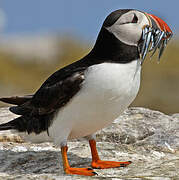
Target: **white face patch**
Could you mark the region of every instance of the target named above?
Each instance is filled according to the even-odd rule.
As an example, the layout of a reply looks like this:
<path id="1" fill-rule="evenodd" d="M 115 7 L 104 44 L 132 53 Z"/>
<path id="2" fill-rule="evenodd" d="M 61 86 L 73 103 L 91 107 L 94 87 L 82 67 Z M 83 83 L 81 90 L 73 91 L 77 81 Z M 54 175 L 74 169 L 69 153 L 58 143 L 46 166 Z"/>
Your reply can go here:
<path id="1" fill-rule="evenodd" d="M 145 26 L 150 24 L 150 23 L 147 17 L 144 13 L 137 11 L 134 10 L 129 12 L 123 15 L 111 26 L 106 28 L 108 31 L 114 34 L 116 38 L 117 38 L 124 43 L 128 45 L 133 45 L 137 46 L 142 34 L 142 28 Z M 131 23 L 135 15 L 137 18 L 137 23 Z"/>

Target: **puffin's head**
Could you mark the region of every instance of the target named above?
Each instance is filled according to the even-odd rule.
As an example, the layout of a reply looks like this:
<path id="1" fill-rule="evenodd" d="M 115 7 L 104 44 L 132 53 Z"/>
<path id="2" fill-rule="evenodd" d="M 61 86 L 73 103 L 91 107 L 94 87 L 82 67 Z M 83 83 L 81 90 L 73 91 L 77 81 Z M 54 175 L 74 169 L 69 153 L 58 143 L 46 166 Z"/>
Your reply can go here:
<path id="1" fill-rule="evenodd" d="M 114 48 L 116 48 L 114 44 L 122 44 L 123 48 L 125 45 L 129 50 L 130 48 L 137 49 L 140 59 L 144 60 L 148 51 L 153 51 L 152 55 L 154 54 L 157 48 L 159 48 L 159 58 L 161 57 L 162 53 L 168 42 L 172 36 L 172 32 L 168 25 L 161 19 L 156 16 L 143 12 L 137 10 L 127 9 L 121 9 L 123 10 L 118 10 L 111 13 L 105 20 L 102 27 L 100 34 L 99 34 L 97 42 L 99 41 L 105 46 L 107 43 Z M 121 46 L 118 45 L 118 48 L 122 47 Z M 133 50 L 132 54 L 133 52 L 134 54 L 135 50 Z M 106 47 L 105 52 L 107 49 Z M 120 53 L 119 50 L 118 53 Z M 108 36 L 107 38 L 105 37 Z M 115 53 L 114 51 L 113 54 Z"/>

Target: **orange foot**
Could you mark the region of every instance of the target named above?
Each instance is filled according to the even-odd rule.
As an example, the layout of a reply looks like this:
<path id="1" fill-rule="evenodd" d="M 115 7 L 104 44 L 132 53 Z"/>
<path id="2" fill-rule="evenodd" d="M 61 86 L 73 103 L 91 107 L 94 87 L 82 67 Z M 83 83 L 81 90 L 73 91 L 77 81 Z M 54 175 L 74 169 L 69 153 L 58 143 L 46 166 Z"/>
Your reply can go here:
<path id="1" fill-rule="evenodd" d="M 97 173 L 92 170 L 94 169 L 90 168 L 74 168 L 68 167 L 70 168 L 66 168 L 65 171 L 67 174 L 74 174 L 78 175 L 91 176 L 97 175 Z"/>
<path id="2" fill-rule="evenodd" d="M 121 167 L 125 167 L 132 163 L 131 161 L 122 162 L 110 161 L 106 161 L 99 160 L 95 161 L 91 161 L 93 162 L 91 164 L 93 168 L 100 169 L 112 168 Z"/>

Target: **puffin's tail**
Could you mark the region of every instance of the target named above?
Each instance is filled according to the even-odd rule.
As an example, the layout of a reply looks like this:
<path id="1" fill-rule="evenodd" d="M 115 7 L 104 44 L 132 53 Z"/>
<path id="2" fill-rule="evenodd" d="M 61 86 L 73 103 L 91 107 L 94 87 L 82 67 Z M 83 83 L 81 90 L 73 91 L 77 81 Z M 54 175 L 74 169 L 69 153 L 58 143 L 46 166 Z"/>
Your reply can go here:
<path id="1" fill-rule="evenodd" d="M 12 97 L 4 98 L 0 98 L 0 101 L 16 105 L 9 108 L 10 111 L 18 115 L 22 115 L 21 116 L 10 121 L 6 123 L 0 125 L 0 131 L 3 130 L 8 130 L 12 129 L 16 130 L 20 132 L 26 132 L 29 134 L 33 132 L 37 134 L 38 134 L 44 131 L 47 131 L 48 134 L 48 128 L 50 125 L 52 119 L 53 121 L 54 113 L 54 112 L 47 114 L 43 115 L 33 114 L 31 108 L 28 108 L 28 102 L 29 104 L 31 100 L 33 96 L 34 95 L 27 95 L 29 96 L 17 97 Z M 26 106 L 27 104 L 27 108 Z"/>
<path id="2" fill-rule="evenodd" d="M 29 95 L 25 96 L 18 96 L 8 97 L 0 98 L 0 101 L 11 104 L 16 105 L 20 105 L 25 103 L 30 100 L 33 96 L 34 95 Z"/>
<path id="3" fill-rule="evenodd" d="M 6 123 L 2 124 L 0 124 L 0 131 L 3 130 L 8 130 L 12 129 L 17 130 L 21 132 L 22 131 L 26 131 L 27 123 L 27 122 L 24 116 L 21 116 L 12 120 Z M 15 112 L 17 111 L 19 106 L 25 103 L 30 100 L 33 96 L 34 95 L 29 95 L 25 96 L 18 96 L 8 97 L 0 98 L 0 101 L 11 104 L 16 105 L 18 106 L 13 106 L 9 108 L 10 111 L 16 114 L 18 114 L 18 113 L 19 112 Z M 20 116 L 22 114 L 22 113 L 23 112 L 19 113 Z"/>
<path id="4" fill-rule="evenodd" d="M 26 123 L 27 122 L 23 121 L 23 117 L 22 116 L 17 118 L 16 118 L 6 123 L 2 124 L 0 124 L 0 131 L 7 130 L 13 130 L 11 129 L 17 130 L 21 132 L 25 131 L 26 129 L 25 130 L 26 124 Z"/>
<path id="5" fill-rule="evenodd" d="M 29 109 L 25 108 L 24 108 L 23 104 L 24 104 L 31 100 L 33 96 L 34 95 L 28 95 L 26 96 L 16 96 L 10 97 L 0 98 L 0 101 L 11 104 L 15 105 L 17 106 L 12 106 L 8 109 L 13 113 L 19 115 L 24 115 L 28 113 L 29 111 Z"/>
<path id="6" fill-rule="evenodd" d="M 0 124 L 0 131 L 13 129 L 15 128 L 11 125 L 13 124 L 7 123 L 3 123 L 5 124 Z"/>

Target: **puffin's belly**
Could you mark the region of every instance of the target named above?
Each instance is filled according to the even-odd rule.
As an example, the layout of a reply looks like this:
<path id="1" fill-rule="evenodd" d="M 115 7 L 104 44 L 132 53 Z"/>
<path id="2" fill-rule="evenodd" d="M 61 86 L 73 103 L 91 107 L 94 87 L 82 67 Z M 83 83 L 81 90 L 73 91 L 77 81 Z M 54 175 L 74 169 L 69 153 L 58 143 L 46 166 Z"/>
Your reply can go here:
<path id="1" fill-rule="evenodd" d="M 137 61 L 134 61 L 128 64 L 117 64 L 105 63 L 97 65 L 91 66 L 85 73 L 85 81 L 81 89 L 64 108 L 60 110 L 55 119 L 50 129 L 50 133 L 53 136 L 68 136 L 67 139 L 83 137 L 92 134 L 108 125 L 124 111 L 130 104 L 136 96 L 139 89 L 140 83 L 140 67 L 137 72 L 136 71 Z"/>

